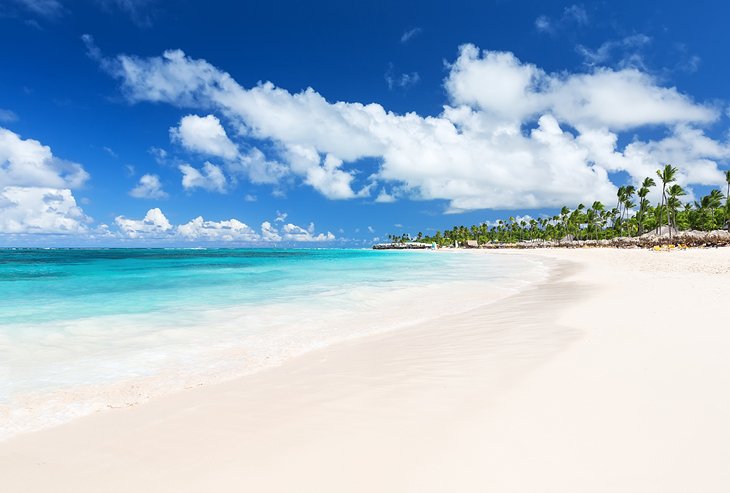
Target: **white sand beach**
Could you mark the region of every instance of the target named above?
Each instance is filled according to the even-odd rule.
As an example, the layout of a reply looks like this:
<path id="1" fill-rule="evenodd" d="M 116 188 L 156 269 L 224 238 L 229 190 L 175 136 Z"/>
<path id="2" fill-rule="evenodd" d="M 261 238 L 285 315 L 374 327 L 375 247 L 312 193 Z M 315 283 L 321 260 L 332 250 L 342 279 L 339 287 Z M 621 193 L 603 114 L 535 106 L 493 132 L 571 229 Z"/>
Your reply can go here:
<path id="1" fill-rule="evenodd" d="M 730 249 L 657 252 L 642 250 L 588 249 L 584 250 L 474 251 L 468 255 L 524 255 L 538 257 L 555 266 L 551 279 L 498 303 L 397 331 L 360 338 L 305 354 L 277 367 L 230 382 L 191 389 L 134 406 L 97 413 L 51 429 L 19 435 L 0 444 L 0 485 L 3 492 L 231 491 L 278 492 L 423 492 L 428 491 L 563 492 L 728 492 L 730 488 L 730 338 L 727 303 L 730 298 Z"/>

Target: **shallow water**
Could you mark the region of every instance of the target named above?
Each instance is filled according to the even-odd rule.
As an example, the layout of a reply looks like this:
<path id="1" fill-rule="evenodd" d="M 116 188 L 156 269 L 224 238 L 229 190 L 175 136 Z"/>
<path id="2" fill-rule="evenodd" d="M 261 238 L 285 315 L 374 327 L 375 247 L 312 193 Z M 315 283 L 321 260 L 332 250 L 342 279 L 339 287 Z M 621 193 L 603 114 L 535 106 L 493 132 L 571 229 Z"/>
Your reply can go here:
<path id="1" fill-rule="evenodd" d="M 133 404 L 158 394 L 189 386 L 230 378 L 276 364 L 296 354 L 349 338 L 408 325 L 462 311 L 497 300 L 546 275 L 544 266 L 518 257 L 422 251 L 199 249 L 118 249 L 96 250 L 69 249 L 47 250 L 0 250 L 0 438 L 60 422 L 107 407 Z"/>

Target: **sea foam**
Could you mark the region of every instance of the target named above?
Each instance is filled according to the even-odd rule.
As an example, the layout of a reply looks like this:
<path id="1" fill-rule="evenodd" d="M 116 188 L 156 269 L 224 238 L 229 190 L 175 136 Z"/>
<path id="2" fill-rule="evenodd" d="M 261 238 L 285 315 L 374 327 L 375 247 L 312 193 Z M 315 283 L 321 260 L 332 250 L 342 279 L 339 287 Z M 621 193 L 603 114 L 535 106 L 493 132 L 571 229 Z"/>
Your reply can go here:
<path id="1" fill-rule="evenodd" d="M 106 408 L 133 405 L 160 394 L 240 376 L 272 366 L 304 352 L 355 337 L 414 325 L 452 314 L 494 302 L 546 276 L 545 266 L 519 257 L 431 252 L 377 252 L 361 250 L 258 250 L 122 249 L 118 250 L 5 250 L 0 252 L 0 418 L 0 438 L 56 424 Z"/>

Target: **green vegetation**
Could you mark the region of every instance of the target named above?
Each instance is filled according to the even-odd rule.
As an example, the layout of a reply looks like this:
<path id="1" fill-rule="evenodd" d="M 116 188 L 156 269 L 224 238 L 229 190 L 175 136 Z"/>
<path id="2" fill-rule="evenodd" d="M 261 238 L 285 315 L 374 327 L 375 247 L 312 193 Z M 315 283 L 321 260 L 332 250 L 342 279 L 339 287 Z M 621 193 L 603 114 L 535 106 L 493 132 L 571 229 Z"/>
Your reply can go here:
<path id="1" fill-rule="evenodd" d="M 587 208 L 582 203 L 572 210 L 564 206 L 558 215 L 527 220 L 510 217 L 507 221 L 499 220 L 492 225 L 485 223 L 469 226 L 455 226 L 451 229 L 437 232 L 432 236 L 425 236 L 419 233 L 416 240 L 443 246 L 452 245 L 457 241 L 461 246 L 468 240 L 475 240 L 480 244 L 493 242 L 504 243 L 545 240 L 556 241 L 566 238 L 580 240 L 598 240 L 640 235 L 665 227 L 671 236 L 673 230 L 696 230 L 707 231 L 725 228 L 730 224 L 730 171 L 726 171 L 727 190 L 724 195 L 720 189 L 715 189 L 695 203 L 683 203 L 681 198 L 687 193 L 676 181 L 678 169 L 670 165 L 656 171 L 658 182 L 652 177 L 645 178 L 638 190 L 633 186 L 623 186 L 618 189 L 616 207 L 609 209 L 598 200 Z M 659 204 L 652 206 L 647 198 L 650 191 L 658 183 L 662 186 Z M 400 243 L 411 241 L 410 235 L 388 235 L 391 242 Z M 635 200 L 638 196 L 638 209 Z"/>

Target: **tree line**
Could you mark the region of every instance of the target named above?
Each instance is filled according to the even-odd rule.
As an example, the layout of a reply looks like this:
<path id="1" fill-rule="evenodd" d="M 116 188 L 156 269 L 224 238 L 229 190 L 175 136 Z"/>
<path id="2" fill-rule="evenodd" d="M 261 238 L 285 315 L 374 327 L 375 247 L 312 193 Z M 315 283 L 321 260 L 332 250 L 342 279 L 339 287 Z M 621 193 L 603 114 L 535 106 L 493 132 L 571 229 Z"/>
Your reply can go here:
<path id="1" fill-rule="evenodd" d="M 413 240 L 436 244 L 440 246 L 452 245 L 456 242 L 463 245 L 469 240 L 475 240 L 480 244 L 495 242 L 513 243 L 522 241 L 539 240 L 557 241 L 562 239 L 593 240 L 609 239 L 625 236 L 631 237 L 649 232 L 665 232 L 671 235 L 673 231 L 695 230 L 706 231 L 727 228 L 730 223 L 730 171 L 725 172 L 727 187 L 725 194 L 719 189 L 714 189 L 697 201 L 684 203 L 682 199 L 687 193 L 676 181 L 678 169 L 670 164 L 656 172 L 656 177 L 646 177 L 638 189 L 632 185 L 618 187 L 616 205 L 609 207 L 597 200 L 587 207 L 580 203 L 574 210 L 564 206 L 557 215 L 532 219 L 509 219 L 469 226 L 455 226 L 442 232 L 438 231 L 431 236 L 420 233 L 413 239 L 407 234 L 387 236 L 393 243 L 403 243 Z M 652 188 L 662 186 L 659 204 L 651 204 L 647 198 Z"/>

